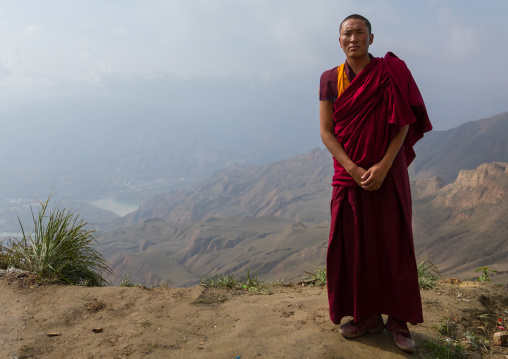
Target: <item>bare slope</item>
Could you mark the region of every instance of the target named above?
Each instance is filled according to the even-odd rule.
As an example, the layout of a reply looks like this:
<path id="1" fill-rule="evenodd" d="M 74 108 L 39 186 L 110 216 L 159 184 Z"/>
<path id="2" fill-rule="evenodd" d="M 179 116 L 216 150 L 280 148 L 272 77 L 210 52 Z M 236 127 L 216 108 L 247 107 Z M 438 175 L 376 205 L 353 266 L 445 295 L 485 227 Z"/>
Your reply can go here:
<path id="1" fill-rule="evenodd" d="M 464 170 L 460 172 L 455 182 L 441 188 L 437 185 L 435 193 L 421 192 L 414 200 L 414 209 L 413 218 L 417 253 L 420 258 L 430 258 L 434 263 L 439 264 L 441 271 L 460 278 L 478 276 L 474 270 L 479 267 L 488 266 L 492 269 L 499 271 L 496 281 L 508 284 L 508 205 L 508 171 L 506 163 L 489 163 L 480 165 L 476 170 Z M 421 185 L 434 181 L 428 180 L 417 184 L 416 189 Z"/>
<path id="2" fill-rule="evenodd" d="M 248 271 L 264 279 L 282 278 L 286 279 L 300 279 L 305 271 L 311 271 L 323 265 L 327 241 L 327 225 L 313 226 L 277 217 L 240 217 L 218 218 L 213 217 L 198 222 L 171 224 L 161 219 L 149 219 L 141 223 L 123 227 L 111 233 L 102 235 L 102 251 L 112 264 L 114 270 L 118 273 L 129 273 L 133 281 L 149 284 L 159 284 L 168 279 L 172 285 L 183 286 L 197 283 L 201 274 L 212 273 L 228 273 L 236 276 L 243 275 Z M 144 238 L 140 243 L 139 238 Z"/>
<path id="3" fill-rule="evenodd" d="M 328 223 L 316 224 L 295 221 L 274 216 L 259 217 L 212 217 L 191 223 L 171 223 L 159 218 L 149 219 L 123 227 L 101 236 L 102 250 L 118 273 L 129 273 L 137 281 L 149 284 L 157 284 L 168 278 L 175 285 L 191 285 L 197 282 L 201 274 L 215 272 L 242 275 L 248 270 L 264 279 L 284 278 L 293 280 L 301 278 L 305 271 L 311 271 L 324 265 L 328 234 Z M 461 171 L 456 182 L 446 186 L 438 177 L 413 183 L 413 227 L 418 260 L 429 259 L 438 266 L 444 275 L 453 275 L 462 279 L 466 277 L 476 277 L 475 268 L 489 266 L 500 273 L 492 280 L 502 283 L 508 283 L 508 206 L 508 174 L 505 163 L 482 164 L 477 169 Z"/>
<path id="4" fill-rule="evenodd" d="M 410 174 L 414 180 L 420 180 L 438 176 L 448 183 L 453 182 L 461 169 L 473 169 L 485 162 L 508 162 L 508 112 L 500 114 L 486 119 L 469 122 L 455 128 L 445 131 L 433 131 L 427 134 L 415 147 L 417 156 L 410 168 Z"/>
<path id="5" fill-rule="evenodd" d="M 294 279 L 324 264 L 328 230 L 332 167 L 331 157 L 326 150 L 316 149 L 307 154 L 258 167 L 244 168 L 238 166 L 218 173 L 190 189 L 169 192 L 147 202 L 137 211 L 121 219 L 118 223 L 131 224 L 103 236 L 104 251 L 119 273 L 129 272 L 143 282 L 156 284 L 167 278 L 180 286 L 194 284 L 201 274 L 213 272 L 243 274 L 249 269 L 267 280 L 279 277 Z M 431 259 L 445 273 L 461 277 L 478 275 L 473 271 L 478 267 L 488 265 L 501 272 L 507 271 L 506 233 L 508 229 L 506 198 L 505 194 L 507 190 L 505 164 L 484 164 L 477 169 L 461 172 L 456 182 L 449 185 L 439 177 L 429 178 L 413 184 L 415 245 L 419 259 Z M 507 134 L 508 113 L 467 124 L 439 135 L 442 140 L 431 142 L 427 136 L 420 143 L 433 142 L 432 148 L 422 147 L 416 159 L 427 156 L 426 151 L 434 153 L 433 163 L 441 163 L 436 151 L 446 151 L 442 166 L 458 173 L 457 165 L 449 162 L 471 159 L 471 164 L 492 152 L 492 157 L 508 156 Z M 419 167 L 421 178 L 439 170 L 439 166 L 421 168 L 416 161 L 414 169 Z M 508 275 L 500 273 L 496 280 L 508 284 Z"/>
<path id="6" fill-rule="evenodd" d="M 172 191 L 164 195 L 160 195 L 143 204 L 139 210 L 125 217 L 124 223 L 135 223 L 151 217 L 159 217 L 171 222 L 186 222 L 197 221 L 210 216 L 278 216 L 298 221 L 319 223 L 328 221 L 328 205 L 331 193 L 331 180 L 333 172 L 332 158 L 326 150 L 316 149 L 307 154 L 262 166 L 246 168 L 238 167 L 215 174 L 191 190 Z"/>
<path id="7" fill-rule="evenodd" d="M 324 149 L 316 149 L 306 154 L 261 166 L 246 168 L 238 166 L 219 172 L 192 188 L 172 191 L 158 196 L 144 203 L 139 210 L 116 222 L 119 225 L 139 222 L 151 217 L 159 217 L 171 222 L 185 222 L 198 221 L 209 216 L 277 216 L 298 221 L 320 223 L 328 221 L 331 178 L 333 174 L 332 159 L 329 153 Z M 508 112 L 491 118 L 470 122 L 451 130 L 430 132 L 416 145 L 417 157 L 409 169 L 412 177 L 417 180 L 427 179 L 438 176 L 443 180 L 443 184 L 453 182 L 461 169 L 473 169 L 483 163 L 497 161 L 508 162 Z"/>

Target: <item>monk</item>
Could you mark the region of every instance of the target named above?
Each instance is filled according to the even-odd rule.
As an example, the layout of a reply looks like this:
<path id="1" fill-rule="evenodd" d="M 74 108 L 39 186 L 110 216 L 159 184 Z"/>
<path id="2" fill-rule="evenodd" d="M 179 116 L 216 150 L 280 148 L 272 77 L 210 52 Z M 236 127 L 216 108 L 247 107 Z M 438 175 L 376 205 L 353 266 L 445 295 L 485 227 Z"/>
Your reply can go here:
<path id="1" fill-rule="evenodd" d="M 345 338 L 355 338 L 367 333 L 380 333 L 386 328 L 398 348 L 408 352 L 416 350 L 406 323 L 423 323 L 422 309 L 413 241 L 411 196 L 407 167 L 415 157 L 413 146 L 428 131 L 432 129 L 422 97 L 412 76 L 404 62 L 390 52 L 383 58 L 376 58 L 368 53 L 374 38 L 369 20 L 355 13 L 341 22 L 339 42 L 347 62 L 322 74 L 320 85 L 320 130 L 323 143 L 332 155 L 334 162 L 333 191 L 331 203 L 331 224 L 327 257 L 327 280 L 330 316 L 333 323 L 340 324 L 344 316 L 350 316 L 354 319 L 341 325 L 339 331 Z M 382 314 L 389 316 L 385 325 Z"/>

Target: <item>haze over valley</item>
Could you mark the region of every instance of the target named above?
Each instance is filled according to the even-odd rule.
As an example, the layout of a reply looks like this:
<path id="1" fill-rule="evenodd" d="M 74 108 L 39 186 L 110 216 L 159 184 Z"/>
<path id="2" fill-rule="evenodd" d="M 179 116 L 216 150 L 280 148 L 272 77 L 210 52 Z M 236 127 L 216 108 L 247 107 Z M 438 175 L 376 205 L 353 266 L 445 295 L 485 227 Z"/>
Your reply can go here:
<path id="1" fill-rule="evenodd" d="M 127 274 L 137 281 L 149 284 L 159 284 L 167 280 L 178 287 L 196 284 L 201 274 L 217 272 L 240 276 L 249 271 L 266 280 L 280 279 L 291 280 L 301 279 L 304 274 L 324 265 L 329 225 L 329 201 L 331 190 L 332 162 L 327 150 L 317 148 L 305 154 L 259 166 L 245 166 L 235 165 L 217 172 L 196 184 L 159 193 L 145 202 L 135 211 L 121 217 L 87 204 L 80 207 L 81 216 L 101 230 L 100 249 L 120 276 Z M 415 246 L 419 260 L 427 259 L 438 265 L 443 274 L 461 278 L 474 277 L 476 268 L 487 265 L 498 271 L 495 281 L 508 284 L 508 253 L 506 249 L 508 222 L 508 140 L 508 112 L 490 118 L 471 122 L 450 130 L 430 132 L 417 146 L 418 157 L 411 166 L 413 201 Z"/>
<path id="2" fill-rule="evenodd" d="M 267 280 L 279 279 L 296 280 L 324 264 L 329 224 L 330 183 L 333 172 L 331 157 L 325 149 L 317 148 L 305 154 L 257 166 L 247 166 L 264 160 L 270 152 L 282 157 L 283 150 L 302 133 L 297 130 L 284 141 L 275 141 L 266 133 L 266 141 L 245 139 L 254 154 L 252 158 L 240 151 L 209 151 L 181 142 L 161 120 L 139 122 L 133 114 L 124 126 L 135 129 L 130 136 L 120 135 L 113 141 L 115 132 L 102 121 L 74 121 L 60 131 L 40 129 L 39 133 L 53 141 L 63 141 L 54 149 L 48 148 L 50 161 L 32 169 L 44 179 L 52 170 L 59 174 L 61 163 L 70 164 L 71 171 L 54 185 L 54 200 L 79 211 L 82 218 L 100 230 L 100 249 L 119 276 L 128 274 L 136 281 L 158 285 L 166 279 L 178 287 L 198 283 L 200 275 L 213 272 L 244 275 L 248 270 Z M 488 265 L 498 271 L 497 281 L 508 284 L 507 220 L 508 164 L 508 112 L 493 117 L 467 123 L 450 130 L 429 132 L 416 146 L 417 157 L 409 169 L 413 183 L 415 246 L 419 260 L 428 259 L 440 266 L 443 274 L 461 277 L 474 276 L 474 268 Z M 17 202 L 4 198 L 0 208 L 2 233 L 13 234 L 19 230 L 18 215 L 24 224 L 30 223 L 30 205 L 37 207 L 33 199 L 29 203 Z M 166 150 L 182 152 L 181 162 L 159 165 Z M 102 133 L 89 148 L 79 135 L 92 129 Z M 30 156 L 21 152 L 13 157 L 13 172 L 22 170 L 22 166 L 15 167 L 14 162 Z M 238 162 L 218 170 L 226 155 Z M 220 134 L 216 134 L 209 148 L 220 148 Z M 62 136 L 70 131 L 77 133 L 74 141 Z M 133 180 L 120 182 L 120 178 L 127 175 Z M 107 148 L 120 146 L 109 155 Z M 61 114 L 69 114 L 65 108 L 57 111 Z M 94 164 L 93 158 L 101 158 L 101 163 Z M 97 206 L 115 210 L 119 215 Z M 89 195 L 96 200 L 82 200 Z M 67 151 L 55 150 L 67 146 Z M 203 162 L 195 161 L 202 155 Z M 138 159 L 134 153 L 143 153 Z"/>
<path id="3" fill-rule="evenodd" d="M 175 285 L 193 285 L 201 274 L 215 271 L 241 275 L 255 271 L 262 279 L 295 279 L 323 265 L 327 245 L 332 169 L 331 158 L 320 141 L 317 93 L 321 73 L 345 61 L 337 40 L 339 20 L 351 13 L 360 13 L 371 19 L 375 40 L 368 50 L 378 58 L 390 50 L 408 64 L 422 94 L 435 129 L 416 145 L 417 158 L 409 169 L 413 183 L 415 242 L 419 259 L 432 259 L 446 275 L 473 276 L 475 267 L 488 265 L 499 271 L 494 279 L 506 284 L 506 164 L 508 160 L 508 104 L 507 31 L 504 25 L 508 2 L 497 0 L 480 4 L 475 2 L 339 1 L 295 2 L 290 6 L 282 2 L 191 2 L 175 1 L 110 3 L 105 1 L 67 2 L 58 0 L 29 6 L 14 1 L 0 4 L 0 169 L 0 238 L 19 235 L 20 220 L 27 229 L 38 200 L 44 201 L 52 194 L 52 204 L 78 211 L 81 217 L 100 232 L 100 248 L 120 276 L 129 273 L 134 280 L 153 285 L 167 279 Z M 487 60 L 489 64 L 472 80 L 471 71 Z"/>

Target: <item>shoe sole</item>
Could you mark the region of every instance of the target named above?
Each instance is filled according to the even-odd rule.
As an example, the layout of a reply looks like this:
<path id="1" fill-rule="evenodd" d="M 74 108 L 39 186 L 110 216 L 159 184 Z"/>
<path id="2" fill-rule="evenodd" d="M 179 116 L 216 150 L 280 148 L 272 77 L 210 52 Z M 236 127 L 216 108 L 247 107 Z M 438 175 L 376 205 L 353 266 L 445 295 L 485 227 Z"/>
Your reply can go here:
<path id="1" fill-rule="evenodd" d="M 397 341 L 395 337 L 392 337 L 395 345 L 401 350 L 405 352 L 412 353 L 414 353 L 416 349 L 417 348 L 409 347 L 404 347 L 400 345 Z"/>
<path id="2" fill-rule="evenodd" d="M 358 334 L 350 334 L 344 333 L 339 329 L 340 334 L 344 337 L 348 339 L 352 339 L 357 338 L 366 334 L 367 333 L 374 334 L 378 334 L 382 332 L 385 328 L 385 326 L 383 325 L 377 328 L 366 330 L 365 332 Z"/>
<path id="3" fill-rule="evenodd" d="M 399 344 L 397 340 L 396 341 L 396 336 L 387 329 L 388 334 L 391 336 L 396 347 L 397 347 L 401 350 L 410 353 L 414 353 L 416 349 L 415 347 L 405 347 Z"/>

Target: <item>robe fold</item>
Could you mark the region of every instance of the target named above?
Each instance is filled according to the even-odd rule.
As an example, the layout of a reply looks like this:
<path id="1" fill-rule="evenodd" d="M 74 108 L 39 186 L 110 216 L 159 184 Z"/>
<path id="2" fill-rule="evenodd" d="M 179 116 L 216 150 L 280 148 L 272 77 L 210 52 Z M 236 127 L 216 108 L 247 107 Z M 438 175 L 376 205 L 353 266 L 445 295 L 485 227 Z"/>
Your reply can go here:
<path id="1" fill-rule="evenodd" d="M 381 313 L 415 324 L 423 322 L 411 222 L 411 196 L 407 167 L 415 157 L 413 146 L 428 131 L 432 129 L 423 100 L 410 72 L 404 62 L 390 52 L 383 58 L 372 58 L 370 63 L 350 81 L 340 81 L 345 67 L 337 67 L 337 80 L 325 81 L 327 72 L 322 75 L 320 99 L 335 98 L 330 93 L 331 88 L 337 95 L 334 105 L 333 119 L 337 138 L 350 158 L 359 166 L 368 169 L 382 159 L 390 142 L 402 127 L 409 125 L 408 134 L 380 189 L 373 191 L 367 191 L 358 186 L 344 168 L 334 159 L 333 193 L 331 204 L 331 223 L 327 261 L 328 291 L 331 320 L 338 325 L 344 316 L 353 316 L 357 322 L 371 315 Z M 334 89 L 336 83 L 339 89 Z"/>

